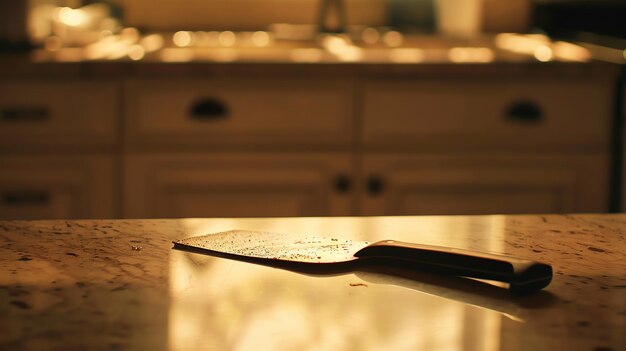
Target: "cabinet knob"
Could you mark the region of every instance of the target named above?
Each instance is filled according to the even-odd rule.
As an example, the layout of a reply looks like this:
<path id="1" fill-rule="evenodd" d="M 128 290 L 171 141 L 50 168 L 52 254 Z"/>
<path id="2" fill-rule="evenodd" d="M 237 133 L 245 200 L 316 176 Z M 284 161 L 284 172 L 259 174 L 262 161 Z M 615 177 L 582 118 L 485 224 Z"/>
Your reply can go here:
<path id="1" fill-rule="evenodd" d="M 338 175 L 334 180 L 334 188 L 336 192 L 340 194 L 344 194 L 348 193 L 351 189 L 351 182 L 350 178 L 346 175 Z"/>
<path id="2" fill-rule="evenodd" d="M 385 185 L 384 181 L 381 177 L 377 175 L 373 175 L 368 178 L 366 184 L 366 188 L 369 195 L 376 196 L 380 194 L 384 191 L 385 187 Z"/>
<path id="3" fill-rule="evenodd" d="M 218 120 L 226 118 L 229 114 L 229 110 L 227 105 L 222 101 L 216 98 L 203 98 L 196 101 L 190 106 L 189 111 L 189 117 L 195 120 L 206 121 Z"/>
<path id="4" fill-rule="evenodd" d="M 21 122 L 38 121 L 42 121 L 46 120 L 50 118 L 50 112 L 48 108 L 44 107 L 25 107 L 19 106 L 21 107 L 8 107 L 0 108 L 0 120 L 10 122 Z"/>
<path id="5" fill-rule="evenodd" d="M 44 205 L 50 203 L 50 195 L 47 191 L 29 190 L 22 191 L 8 191 L 1 194 L 2 201 L 5 205 L 9 206 L 32 205 Z"/>
<path id="6" fill-rule="evenodd" d="M 505 111 L 504 116 L 507 120 L 512 121 L 526 123 L 538 123 L 544 120 L 544 116 L 543 112 L 540 106 L 536 103 L 532 101 L 525 101 L 516 101 L 512 103 L 507 107 Z"/>

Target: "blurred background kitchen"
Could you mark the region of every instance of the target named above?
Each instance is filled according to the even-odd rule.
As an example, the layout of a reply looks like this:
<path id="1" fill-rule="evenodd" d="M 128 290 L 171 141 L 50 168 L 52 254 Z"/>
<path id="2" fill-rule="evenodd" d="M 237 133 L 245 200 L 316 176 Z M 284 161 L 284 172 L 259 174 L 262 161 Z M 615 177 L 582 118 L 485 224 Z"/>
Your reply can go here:
<path id="1" fill-rule="evenodd" d="M 623 172 L 624 64 L 626 60 L 626 5 L 623 1 L 527 0 L 53 0 L 0 0 L 0 219 L 308 216 L 612 212 L 624 210 Z"/>

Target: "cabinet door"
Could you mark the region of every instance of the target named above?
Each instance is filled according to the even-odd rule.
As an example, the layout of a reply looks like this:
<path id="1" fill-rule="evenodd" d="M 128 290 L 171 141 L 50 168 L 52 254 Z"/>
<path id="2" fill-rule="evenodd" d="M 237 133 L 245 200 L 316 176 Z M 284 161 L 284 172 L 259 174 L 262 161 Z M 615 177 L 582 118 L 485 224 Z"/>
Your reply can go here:
<path id="1" fill-rule="evenodd" d="M 351 213 L 352 199 L 349 193 L 349 174 L 351 167 L 349 157 L 343 154 L 323 155 L 251 155 L 231 154 L 210 155 L 202 154 L 131 154 L 125 158 L 124 217 L 244 217 L 347 215 Z"/>
<path id="2" fill-rule="evenodd" d="M 105 156 L 73 157 L 64 156 L 21 156 L 17 157 L 0 157 L 0 219 L 65 219 L 88 218 L 111 218 L 116 217 L 115 202 L 115 179 L 113 158 Z"/>
<path id="3" fill-rule="evenodd" d="M 419 156 L 395 155 L 370 155 L 365 157 L 363 178 L 360 182 L 363 189 L 361 213 L 367 215 L 471 214 L 557 213 L 572 212 L 605 212 L 608 205 L 608 158 L 598 155 L 584 154 L 575 156 L 546 155 L 538 156 L 497 156 L 441 155 Z"/>

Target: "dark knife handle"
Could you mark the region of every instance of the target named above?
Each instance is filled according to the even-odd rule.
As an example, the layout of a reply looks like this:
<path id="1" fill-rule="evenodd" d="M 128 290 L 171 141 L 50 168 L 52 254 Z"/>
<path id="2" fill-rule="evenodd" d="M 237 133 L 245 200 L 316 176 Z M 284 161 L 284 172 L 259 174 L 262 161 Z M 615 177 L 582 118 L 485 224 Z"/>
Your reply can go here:
<path id="1" fill-rule="evenodd" d="M 383 261 L 387 260 L 392 263 L 412 263 L 417 264 L 419 268 L 438 273 L 482 279 L 493 280 L 508 283 L 511 291 L 517 293 L 525 293 L 539 290 L 547 286 L 552 278 L 552 267 L 547 264 L 509 256 L 479 252 L 475 251 L 402 242 L 390 240 L 384 240 L 369 245 L 354 254 L 361 259 L 378 259 Z"/>

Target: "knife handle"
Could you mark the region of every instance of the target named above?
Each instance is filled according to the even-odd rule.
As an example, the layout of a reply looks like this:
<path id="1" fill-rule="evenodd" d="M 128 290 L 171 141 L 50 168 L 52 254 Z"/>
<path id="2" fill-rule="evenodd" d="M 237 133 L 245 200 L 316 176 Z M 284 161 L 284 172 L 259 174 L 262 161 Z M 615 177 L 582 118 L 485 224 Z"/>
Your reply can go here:
<path id="1" fill-rule="evenodd" d="M 525 293 L 539 290 L 547 286 L 552 278 L 552 267 L 547 264 L 510 256 L 473 251 L 460 249 L 410 243 L 391 240 L 384 240 L 368 245 L 353 255 L 362 259 L 377 259 L 394 264 L 403 263 L 414 263 L 421 269 L 437 273 L 473 278 L 493 280 L 508 283 L 510 291 L 517 293 Z"/>

